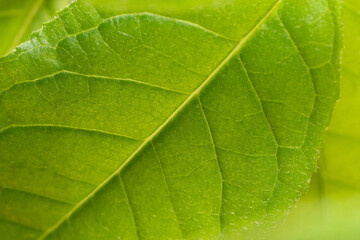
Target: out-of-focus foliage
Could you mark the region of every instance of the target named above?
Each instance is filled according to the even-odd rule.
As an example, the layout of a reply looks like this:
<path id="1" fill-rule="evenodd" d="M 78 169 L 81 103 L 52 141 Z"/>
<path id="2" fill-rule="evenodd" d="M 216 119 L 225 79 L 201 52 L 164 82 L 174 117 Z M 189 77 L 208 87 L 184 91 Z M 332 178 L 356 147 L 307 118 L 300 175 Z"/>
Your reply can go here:
<path id="1" fill-rule="evenodd" d="M 336 107 L 332 121 L 326 136 L 319 163 L 318 173 L 314 176 L 309 193 L 300 201 L 296 209 L 281 228 L 277 229 L 272 238 L 287 239 L 360 239 L 360 0 L 345 0 L 344 5 L 344 49 L 342 61 L 342 72 L 340 100 Z"/>
<path id="2" fill-rule="evenodd" d="M 51 19 L 55 15 L 56 11 L 66 6 L 71 0 L 0 0 L 0 56 L 10 52 L 20 43 L 28 39 L 31 32 L 37 29 L 46 21 Z"/>

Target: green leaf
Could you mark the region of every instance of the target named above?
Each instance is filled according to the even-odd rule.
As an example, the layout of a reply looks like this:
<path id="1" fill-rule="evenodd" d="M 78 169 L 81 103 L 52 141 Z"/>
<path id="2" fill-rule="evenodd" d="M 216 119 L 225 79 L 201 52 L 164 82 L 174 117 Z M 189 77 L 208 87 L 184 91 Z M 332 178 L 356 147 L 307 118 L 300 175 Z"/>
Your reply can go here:
<path id="1" fill-rule="evenodd" d="M 360 71 L 359 67 L 360 59 L 360 2 L 355 0 L 344 0 L 344 47 L 342 61 L 342 75 L 340 100 L 335 109 L 333 119 L 327 132 L 319 163 L 319 169 L 315 179 L 311 184 L 309 194 L 299 202 L 298 208 L 290 217 L 286 224 L 276 231 L 276 239 L 335 239 L 357 239 L 360 234 L 360 210 L 359 206 L 360 196 L 360 114 Z"/>
<path id="2" fill-rule="evenodd" d="M 65 0 L 10 0 L 0 0 L 0 56 L 10 52 L 20 43 L 28 39 L 32 31 L 38 29 L 44 21 L 52 19 L 56 11 L 66 6 L 69 1 Z"/>
<path id="3" fill-rule="evenodd" d="M 311 175 L 315 168 L 318 149 L 338 94 L 338 77 L 340 42 L 341 37 L 339 24 L 338 1 L 297 0 L 261 1 L 240 1 L 234 1 L 229 11 L 206 11 L 192 22 L 186 17 L 175 19 L 173 14 L 134 13 L 110 16 L 82 1 L 75 2 L 59 13 L 59 17 L 47 24 L 14 52 L 0 60 L 0 185 L 0 233 L 7 239 L 211 239 L 219 238 L 234 239 L 251 238 L 261 229 L 273 224 L 291 209 L 306 188 Z M 216 19 L 232 19 L 223 24 Z"/>

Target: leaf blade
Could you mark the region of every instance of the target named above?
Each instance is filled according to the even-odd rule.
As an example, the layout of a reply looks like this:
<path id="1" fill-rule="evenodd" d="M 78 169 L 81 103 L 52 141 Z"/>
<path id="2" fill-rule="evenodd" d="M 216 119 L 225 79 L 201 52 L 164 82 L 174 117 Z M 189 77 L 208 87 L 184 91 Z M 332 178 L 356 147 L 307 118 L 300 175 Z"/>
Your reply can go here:
<path id="1" fill-rule="evenodd" d="M 276 79 L 277 73 L 269 77 L 259 76 L 256 75 L 256 70 L 265 70 L 253 61 L 263 61 L 264 65 L 269 69 L 273 66 L 280 70 L 283 83 L 286 83 L 289 79 L 292 86 L 301 83 L 301 89 L 310 96 L 314 95 L 309 74 L 301 55 L 295 52 L 293 57 L 293 52 L 296 47 L 281 24 L 281 20 L 278 15 L 274 13 L 277 8 L 285 6 L 279 0 L 270 12 L 256 25 L 255 30 L 250 31 L 249 36 L 245 38 L 232 50 L 230 54 L 226 55 L 227 51 L 222 50 L 224 57 L 220 58 L 220 63 L 197 88 L 195 83 L 196 75 L 190 75 L 194 91 L 186 97 L 186 94 L 172 92 L 167 91 L 170 85 L 165 87 L 166 89 L 157 90 L 156 95 L 152 95 L 150 98 L 142 99 L 143 103 L 153 98 L 159 98 L 154 102 L 159 102 L 162 108 L 165 106 L 165 99 L 175 102 L 165 110 L 168 112 L 162 114 L 162 117 L 156 117 L 164 122 L 157 120 L 158 127 L 146 125 L 131 125 L 124 127 L 130 119 L 120 121 L 122 125 L 111 126 L 117 121 L 112 120 L 111 114 L 104 114 L 110 111 L 110 107 L 105 105 L 106 94 L 112 98 L 119 99 L 124 94 L 129 91 L 133 93 L 135 90 L 127 87 L 126 91 L 122 89 L 128 85 L 136 83 L 122 83 L 121 88 L 115 87 L 114 82 L 107 78 L 113 78 L 115 74 L 121 75 L 117 69 L 108 66 L 108 71 L 111 75 L 106 78 L 98 76 L 103 70 L 101 68 L 110 62 L 120 64 L 117 66 L 125 66 L 121 60 L 123 56 L 118 54 L 118 50 L 121 46 L 109 41 L 104 32 L 100 33 L 99 27 L 96 32 L 81 18 L 75 20 L 79 22 L 79 26 L 83 26 L 86 30 L 81 32 L 79 36 L 70 36 L 70 40 L 62 45 L 63 48 L 68 47 L 70 53 L 75 53 L 74 49 L 71 44 L 76 41 L 80 48 L 76 48 L 84 57 L 74 57 L 85 66 L 90 64 L 91 68 L 80 69 L 80 72 L 85 70 L 99 72 L 96 76 L 88 77 L 82 73 L 76 76 L 66 73 L 62 73 L 49 78 L 44 81 L 33 84 L 33 90 L 38 96 L 40 104 L 34 106 L 40 106 L 47 102 L 48 107 L 41 111 L 52 113 L 58 104 L 65 104 L 67 108 L 56 109 L 56 114 L 58 114 L 75 104 L 76 108 L 89 109 L 94 109 L 94 106 L 86 105 L 82 105 L 81 101 L 93 101 L 101 103 L 99 106 L 108 108 L 101 113 L 107 118 L 102 121 L 102 129 L 97 133 L 116 133 L 114 135 L 128 136 L 135 139 L 146 139 L 143 143 L 136 142 L 139 144 L 134 152 L 122 153 L 130 155 L 127 159 L 138 158 L 137 164 L 131 163 L 121 175 L 120 173 L 124 165 L 124 161 L 115 172 L 107 171 L 108 176 L 102 181 L 98 177 L 99 184 L 87 195 L 81 200 L 57 223 L 52 227 L 47 227 L 42 238 L 48 237 L 48 233 L 59 234 L 51 231 L 58 227 L 63 227 L 62 223 L 67 224 L 64 220 L 71 216 L 79 207 L 78 216 L 86 213 L 91 215 L 90 220 L 81 224 L 79 220 L 73 221 L 72 226 L 66 225 L 64 232 L 71 232 L 71 228 L 74 227 L 79 231 L 73 238 L 82 239 L 100 238 L 103 233 L 103 229 L 94 230 L 90 226 L 100 227 L 104 223 L 99 223 L 94 219 L 105 221 L 105 219 L 95 219 L 96 203 L 90 203 L 89 200 L 96 201 L 92 196 L 100 190 L 106 188 L 107 182 L 111 183 L 111 179 L 120 174 L 124 183 L 124 191 L 127 193 L 137 228 L 137 235 L 141 238 L 150 238 L 155 236 L 158 238 L 167 238 L 170 236 L 177 238 L 187 237 L 192 238 L 197 238 L 201 237 L 212 238 L 216 236 L 221 232 L 226 236 L 247 236 L 249 228 L 252 230 L 258 229 L 254 221 L 259 221 L 262 225 L 267 221 L 266 217 L 293 205 L 293 202 L 298 194 L 298 190 L 293 186 L 289 186 L 280 182 L 276 177 L 279 166 L 275 166 L 277 158 L 283 161 L 286 161 L 292 155 L 294 160 L 303 154 L 295 148 L 303 142 L 299 141 L 295 142 L 290 138 L 284 137 L 294 130 L 279 126 L 276 131 L 280 144 L 284 144 L 278 154 L 276 150 L 279 144 L 274 141 L 274 135 L 271 131 L 277 123 L 284 123 L 284 119 L 278 119 L 275 117 L 278 111 L 285 113 L 288 109 L 287 105 L 296 107 L 297 100 L 303 104 L 311 106 L 314 100 L 297 98 L 291 91 L 286 90 L 287 86 L 277 82 L 281 88 L 277 91 L 268 88 L 266 82 L 272 79 Z M 163 28 L 167 30 L 167 22 L 172 21 L 166 18 L 149 14 L 145 14 L 140 17 L 136 15 L 127 15 L 118 17 L 121 19 L 127 18 L 127 22 L 139 25 L 140 18 L 144 19 L 144 23 L 151 23 L 155 25 L 159 22 L 163 23 Z M 175 23 L 180 23 L 182 29 L 188 28 L 199 37 L 202 34 L 207 36 L 202 38 L 209 42 L 216 38 L 219 46 L 225 46 L 229 49 L 233 43 L 230 41 L 217 36 L 209 31 L 204 33 L 198 34 L 199 29 L 183 22 L 175 20 Z M 183 154 L 187 153 L 194 162 L 188 162 L 189 166 L 193 165 L 196 172 L 190 172 L 190 174 L 195 174 L 199 179 L 193 178 L 195 177 L 185 173 L 185 178 L 179 173 L 179 169 L 189 170 L 185 166 L 177 165 L 178 170 L 171 167 L 173 159 L 185 161 Z M 173 68 L 172 70 L 180 75 L 178 69 L 182 67 L 187 74 L 193 71 L 188 68 L 184 68 L 185 64 L 179 65 L 177 60 L 165 51 L 160 52 L 150 44 L 152 51 L 157 54 L 157 57 L 166 59 L 173 65 L 177 65 L 176 72 Z M 272 51 L 277 52 L 276 59 L 266 65 L 266 61 L 270 56 L 274 56 L 273 52 L 259 53 L 259 46 L 270 46 L 280 39 L 283 44 L 281 49 L 277 47 Z M 223 199 L 218 193 L 221 186 L 219 176 L 219 164 L 225 171 L 225 175 L 221 174 L 227 178 L 224 181 L 226 187 L 222 190 L 228 199 L 226 207 L 222 210 L 224 204 L 218 199 Z M 220 94 L 224 106 L 230 106 L 229 103 L 237 101 L 235 105 L 237 111 L 228 108 L 226 113 L 213 98 L 219 95 L 216 89 L 227 89 L 228 97 L 221 93 Z M 187 148 L 180 152 L 176 144 L 172 145 L 173 148 L 163 148 L 156 143 L 153 143 L 153 150 L 148 146 L 155 138 L 166 143 L 180 141 Z M 255 191 L 250 191 L 247 195 L 238 190 L 245 187 L 243 181 L 248 177 L 253 180 L 256 187 Z M 41 113 L 40 118 L 33 116 L 29 117 L 30 121 L 42 121 L 47 122 L 63 120 L 62 116 L 52 119 Z M 299 175 L 304 174 L 307 176 L 311 173 L 304 162 L 299 162 L 297 168 Z M 144 41 L 144 29 L 136 33 L 128 34 L 121 31 L 121 35 L 129 41 L 129 36 L 140 36 L 138 41 Z M 76 122 L 84 118 L 86 119 L 79 125 L 83 124 L 87 125 L 92 123 L 87 114 L 76 116 L 70 121 Z M 28 46 L 24 46 L 19 51 L 24 51 L 25 57 L 37 57 L 33 54 L 28 55 L 27 51 L 34 51 L 34 46 L 30 42 Z M 295 69 L 287 69 L 280 63 L 289 56 Z M 292 71 L 308 74 L 306 78 L 295 78 L 292 73 L 288 77 L 284 77 L 286 73 Z M 245 160 L 250 158 L 254 164 L 262 160 L 265 167 L 261 169 L 261 165 L 257 165 L 259 169 L 253 169 Z M 51 66 L 50 71 L 55 72 L 61 71 L 61 65 L 50 61 L 46 64 Z M 141 111 L 137 112 L 131 108 L 132 114 L 136 117 L 130 118 L 134 122 L 146 108 L 141 108 L 140 104 L 136 105 Z M 61 55 L 66 61 L 74 64 L 67 65 L 67 68 L 72 67 L 77 67 L 74 60 L 68 57 L 73 54 Z M 188 89 L 188 86 L 176 85 L 180 83 L 173 82 L 171 86 L 177 91 L 183 91 Z M 52 54 L 50 48 L 40 47 L 42 51 L 51 56 L 48 60 L 56 57 L 60 53 Z M 285 109 L 284 109 L 282 100 L 277 100 L 277 96 L 281 96 L 285 93 L 293 96 L 285 101 Z M 64 87 L 70 88 L 70 94 L 64 91 L 63 95 L 55 95 L 54 89 L 55 88 L 68 90 Z M 222 117 L 217 116 L 218 113 L 224 115 L 232 129 L 222 124 L 220 120 Z M 214 156 L 207 159 L 203 159 L 209 153 L 216 154 L 216 150 L 222 154 L 217 161 Z M 62 41 L 62 37 L 60 36 L 53 41 L 50 37 L 47 44 L 51 46 L 57 46 L 56 41 Z M 299 186 L 302 190 L 306 184 L 308 177 L 298 179 Z M 314 110 L 310 107 L 306 108 L 301 107 L 298 111 L 303 114 L 309 113 Z M 118 30 L 122 22 L 111 19 L 106 23 L 116 25 Z M 205 153 L 194 141 L 194 139 L 204 142 Z M 206 170 L 206 173 L 198 171 L 196 159 L 202 159 L 200 166 L 202 171 Z M 243 162 L 245 171 L 242 169 L 236 169 L 236 163 Z M 305 131 L 303 125 L 294 136 L 302 135 Z M 35 74 L 49 75 L 49 68 L 43 71 L 39 71 Z M 196 189 L 200 186 L 195 183 L 202 179 L 201 191 L 197 193 Z M 260 173 L 266 176 L 265 181 L 257 181 Z M 93 19 L 93 23 L 97 26 L 99 19 L 97 14 Z M 51 34 L 51 28 L 55 28 L 59 21 L 55 22 L 48 28 Z M 225 135 L 219 133 L 225 133 L 233 131 L 231 139 Z M 95 14 L 94 10 L 90 10 L 85 13 L 84 19 L 88 18 L 89 12 Z M 140 95 L 148 95 L 149 88 L 141 94 L 137 93 L 138 100 Z M 209 130 L 215 125 L 219 128 L 211 134 Z M 158 184 L 153 184 L 148 185 L 147 179 L 152 179 Z M 74 4 L 73 7 L 77 13 L 82 8 Z M 183 129 L 192 129 L 191 134 L 186 135 Z M 209 202 L 200 200 L 204 195 L 209 197 Z M 72 111 L 67 110 L 67 115 L 76 113 L 75 107 Z M 153 192 L 161 193 L 162 197 L 154 197 Z M 144 169 L 152 169 L 151 173 L 158 173 L 153 175 L 146 171 L 143 174 Z M 183 193 L 187 191 L 192 192 L 192 198 L 189 199 L 189 195 Z M 148 79 L 152 86 L 155 81 L 159 81 L 155 79 Z M 165 134 L 162 129 L 166 129 L 173 134 Z M 194 152 L 204 152 L 200 155 L 190 155 Z M 204 68 L 207 64 L 202 67 L 197 67 L 197 69 L 206 69 L 211 70 L 212 68 Z M 182 182 L 187 182 L 186 187 L 178 185 Z M 114 112 L 120 116 L 121 116 L 120 108 Z M 96 129 L 96 127 L 82 127 L 82 129 Z M 241 179 L 237 179 L 234 172 L 240 174 Z M 15 114 L 17 121 L 21 119 L 20 115 Z M 159 96 L 161 91 L 163 91 L 163 101 Z M 92 210 L 82 210 L 83 205 Z M 63 16 L 70 16 L 66 9 Z M 239 92 L 231 90 L 235 85 Z M 37 61 L 43 61 L 36 58 L 34 62 L 38 67 Z M 101 112 L 101 108 L 95 108 L 97 113 Z M 15 102 L 14 98 L 4 102 Z M 265 111 L 262 107 L 266 101 L 270 101 L 265 105 Z M 146 199 L 152 199 L 153 203 L 148 203 Z M 177 118 L 184 118 L 184 115 L 188 117 L 181 121 Z M 201 124 L 194 129 L 194 123 Z M 258 129 L 252 129 L 255 122 Z M 283 197 L 283 193 L 289 193 L 289 196 Z M 30 58 L 25 58 L 21 61 L 29 61 Z M 243 204 L 237 205 L 240 198 Z M 104 31 L 112 29 L 106 29 L 103 24 L 104 28 L 100 28 Z M 102 52 L 97 52 L 97 48 L 101 48 Z M 239 76 L 243 77 L 244 80 L 239 81 Z M 169 84 L 168 80 L 161 83 L 164 84 Z M 13 110 L 13 105 L 11 109 L 7 108 L 7 112 Z M 209 176 L 214 176 L 215 173 L 218 177 L 209 178 Z M 244 138 L 243 133 L 247 133 L 247 138 Z M 183 178 L 180 180 L 173 180 L 178 177 Z M 192 207 L 193 211 L 187 211 L 187 209 Z M 73 215 L 75 219 L 79 219 L 76 214 Z M 239 192 L 236 194 L 230 195 L 231 192 Z M 149 50 L 145 45 L 145 53 Z M 11 97 L 12 92 L 5 95 Z M 265 38 L 261 38 L 262 35 L 269 36 Z M 8 56 L 11 62 L 13 56 Z M 131 99 L 130 94 L 125 98 Z M 145 29 L 152 29 L 151 25 Z M 19 86 L 11 90 L 16 91 Z M 160 114 L 160 107 L 156 111 Z M 86 58 L 88 62 L 82 63 Z M 249 40 L 249 44 L 243 47 Z M 220 56 L 214 50 L 215 55 Z M 147 117 L 139 117 L 143 120 Z M 156 129 L 152 133 L 150 129 Z M 117 91 L 121 92 L 120 95 L 116 93 Z M 148 129 L 146 134 L 143 130 Z M 179 129 L 178 131 L 170 130 L 173 129 Z M 273 202 L 268 203 L 270 198 Z M 111 125 L 105 123 L 110 121 Z M 173 192 L 168 189 L 177 190 Z M 247 205 L 248 201 L 253 203 Z M 167 227 L 164 232 L 164 225 Z M 99 56 L 95 60 L 94 56 Z M 136 88 L 138 92 L 139 84 Z M 67 98 L 66 102 L 61 102 Z M 151 219 L 152 225 L 148 220 Z M 179 54 L 178 58 L 183 56 Z M 213 62 L 219 62 L 218 59 Z M 160 139 L 169 139 L 167 141 Z M 294 149 L 292 144 L 296 145 Z M 155 160 L 157 162 L 148 162 Z M 111 164 L 120 164 L 118 162 Z M 288 176 L 284 175 L 286 180 Z M 136 192 L 132 189 L 138 189 Z M 192 204 L 186 204 L 187 201 Z M 50 238 L 55 235 L 49 235 Z M 114 88 L 115 91 L 109 90 Z M 173 122 L 177 123 L 176 127 Z M 138 196 L 141 191 L 142 195 Z M 143 210 L 145 205 L 146 211 Z M 162 59 L 161 63 L 165 63 Z M 227 85 L 223 84 L 227 81 Z M 195 99 L 199 95 L 199 99 Z M 276 105 L 280 103 L 280 107 Z M 286 162 L 282 164 L 286 166 Z M 164 216 L 156 216 L 160 214 Z M 219 214 L 222 211 L 226 212 Z M 246 88 L 248 92 L 244 91 Z M 243 110 L 240 109 L 245 106 Z"/>

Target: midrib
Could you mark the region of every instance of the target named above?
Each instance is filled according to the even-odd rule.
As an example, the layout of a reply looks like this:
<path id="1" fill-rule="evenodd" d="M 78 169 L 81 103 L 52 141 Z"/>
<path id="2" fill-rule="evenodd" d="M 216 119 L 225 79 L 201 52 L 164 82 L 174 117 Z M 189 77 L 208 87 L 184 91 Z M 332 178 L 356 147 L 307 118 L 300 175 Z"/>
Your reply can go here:
<path id="1" fill-rule="evenodd" d="M 228 61 L 238 52 L 247 41 L 256 31 L 267 19 L 281 4 L 282 0 L 278 0 L 274 5 L 267 13 L 249 32 L 236 46 L 228 55 L 211 73 L 199 87 L 193 92 L 189 96 L 156 130 L 147 138 L 143 142 L 125 161 L 119 168 L 101 183 L 91 192 L 82 200 L 76 205 L 65 215 L 57 222 L 40 236 L 37 240 L 41 240 L 48 236 L 48 234 L 55 230 L 68 218 L 78 209 L 90 199 L 105 185 L 114 177 L 119 174 L 124 167 L 148 144 L 161 132 L 168 123 L 175 119 L 178 114 L 185 108 L 187 104 L 197 96 L 211 81 Z"/>

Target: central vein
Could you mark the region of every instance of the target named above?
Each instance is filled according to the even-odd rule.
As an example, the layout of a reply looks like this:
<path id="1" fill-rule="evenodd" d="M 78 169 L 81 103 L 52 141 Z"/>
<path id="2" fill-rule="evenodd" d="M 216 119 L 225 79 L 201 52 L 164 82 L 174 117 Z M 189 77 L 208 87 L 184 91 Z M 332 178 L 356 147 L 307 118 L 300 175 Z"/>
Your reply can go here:
<path id="1" fill-rule="evenodd" d="M 50 228 L 42 234 L 38 239 L 41 240 L 48 236 L 48 234 L 55 230 L 59 226 L 78 209 L 85 203 L 95 195 L 99 190 L 122 170 L 136 155 L 160 133 L 164 128 L 167 125 L 181 112 L 190 101 L 197 97 L 201 90 L 205 88 L 211 81 L 215 77 L 231 58 L 235 56 L 244 45 L 247 41 L 262 25 L 273 12 L 275 12 L 280 5 L 283 0 L 278 0 L 274 6 L 268 12 L 251 30 L 236 46 L 227 56 L 211 73 L 198 88 L 193 91 L 183 103 L 157 128 L 149 137 L 145 139 L 143 143 L 130 155 L 118 169 L 101 183 L 81 201 L 77 204 L 65 215 L 57 222 Z"/>

